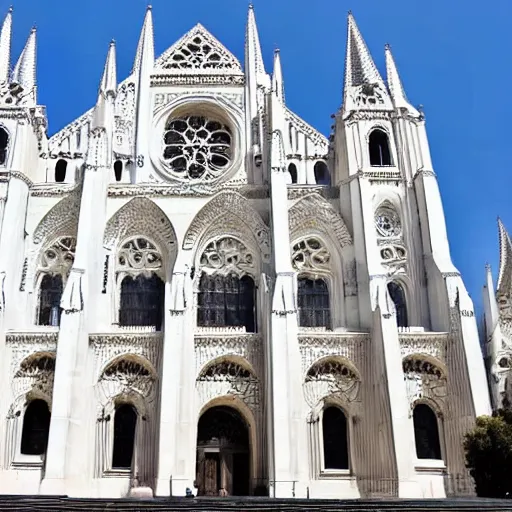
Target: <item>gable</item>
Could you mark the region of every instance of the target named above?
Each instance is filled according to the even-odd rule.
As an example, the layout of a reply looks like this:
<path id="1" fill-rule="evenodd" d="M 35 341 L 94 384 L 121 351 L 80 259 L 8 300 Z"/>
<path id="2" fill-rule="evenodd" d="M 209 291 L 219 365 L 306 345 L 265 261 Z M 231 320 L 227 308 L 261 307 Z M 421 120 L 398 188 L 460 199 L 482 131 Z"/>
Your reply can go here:
<path id="1" fill-rule="evenodd" d="M 179 73 L 185 73 L 189 72 L 194 73 L 215 74 L 219 73 L 224 74 L 243 74 L 241 66 L 239 62 L 233 54 L 228 50 L 209 32 L 200 24 L 198 24 L 165 52 L 156 60 L 155 67 L 157 68 Z"/>

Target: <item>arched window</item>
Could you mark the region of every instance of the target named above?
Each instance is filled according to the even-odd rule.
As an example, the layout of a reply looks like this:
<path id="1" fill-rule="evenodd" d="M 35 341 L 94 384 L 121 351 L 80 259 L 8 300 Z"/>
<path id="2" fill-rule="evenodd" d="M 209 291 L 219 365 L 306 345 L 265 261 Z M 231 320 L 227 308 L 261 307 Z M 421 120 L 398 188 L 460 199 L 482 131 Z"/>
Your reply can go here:
<path id="1" fill-rule="evenodd" d="M 404 289 L 403 290 L 402 286 L 395 282 L 389 282 L 388 285 L 388 291 L 393 302 L 395 306 L 397 323 L 398 327 L 408 327 L 408 318 L 406 300 Z"/>
<path id="2" fill-rule="evenodd" d="M 290 165 L 289 163 L 288 171 L 290 175 L 292 184 L 296 184 L 297 182 L 297 169 L 295 164 L 291 163 Z"/>
<path id="3" fill-rule="evenodd" d="M 114 439 L 113 446 L 112 469 L 130 469 L 132 465 L 132 461 L 133 457 L 138 414 L 135 408 L 130 404 L 123 404 L 117 407 L 114 417 Z"/>
<path id="4" fill-rule="evenodd" d="M 0 127 L 0 165 L 5 165 L 7 157 L 7 150 L 9 141 L 9 137 L 7 131 L 3 128 Z"/>
<path id="5" fill-rule="evenodd" d="M 311 279 L 302 277 L 298 279 L 298 296 L 299 318 L 299 325 L 303 327 L 330 327 L 330 305 L 329 292 L 327 284 L 323 279 Z"/>
<path id="6" fill-rule="evenodd" d="M 325 185 L 329 186 L 331 184 L 331 180 L 329 171 L 325 162 L 319 161 L 314 165 L 314 170 L 315 180 L 317 185 Z"/>
<path id="7" fill-rule="evenodd" d="M 197 321 L 199 326 L 221 327 L 234 326 L 245 327 L 247 332 L 255 332 L 255 288 L 253 279 L 246 275 L 240 278 L 233 274 L 225 276 L 203 274 L 200 279 L 198 298 L 198 312 Z"/>
<path id="8" fill-rule="evenodd" d="M 121 181 L 122 177 L 123 165 L 122 161 L 118 160 L 117 159 L 114 163 L 114 173 L 115 179 L 117 182 Z"/>
<path id="9" fill-rule="evenodd" d="M 45 274 L 42 279 L 40 287 L 38 325 L 55 326 L 60 325 L 61 310 L 60 306 L 63 290 L 63 281 L 61 275 L 55 275 Z"/>
<path id="10" fill-rule="evenodd" d="M 441 454 L 440 441 L 437 418 L 433 410 L 428 405 L 420 403 L 416 405 L 413 412 L 413 416 L 416 450 L 418 459 L 433 459 L 442 460 Z"/>
<path id="11" fill-rule="evenodd" d="M 64 182 L 66 177 L 67 163 L 67 161 L 63 159 L 59 159 L 56 163 L 55 168 L 55 181 L 58 182 Z"/>
<path id="12" fill-rule="evenodd" d="M 349 470 L 347 421 L 345 415 L 341 409 L 337 407 L 331 406 L 325 409 L 323 413 L 322 426 L 324 457 L 324 469 Z"/>
<path id="13" fill-rule="evenodd" d="M 387 134 L 382 129 L 375 129 L 370 133 L 369 142 L 370 164 L 372 166 L 388 166 L 392 165 L 391 155 L 389 141 Z"/>
<path id="14" fill-rule="evenodd" d="M 50 419 L 51 415 L 47 403 L 43 400 L 38 399 L 31 401 L 27 408 L 24 415 L 23 424 L 21 444 L 21 453 L 25 455 L 44 455 L 46 451 L 47 447 L 50 424 Z"/>
<path id="15" fill-rule="evenodd" d="M 152 273 L 149 278 L 141 274 L 135 277 L 131 276 L 127 276 L 122 280 L 121 285 L 119 320 L 120 326 L 154 326 L 157 330 L 161 329 L 163 315 L 164 295 L 165 291 L 163 282 L 156 274 Z"/>

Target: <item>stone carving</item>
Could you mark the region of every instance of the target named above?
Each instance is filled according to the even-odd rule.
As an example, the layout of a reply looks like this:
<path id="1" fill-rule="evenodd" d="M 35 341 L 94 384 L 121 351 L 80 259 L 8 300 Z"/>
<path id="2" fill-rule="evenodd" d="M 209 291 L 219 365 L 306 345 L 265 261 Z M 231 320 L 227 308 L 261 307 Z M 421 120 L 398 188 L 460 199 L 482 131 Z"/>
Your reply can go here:
<path id="1" fill-rule="evenodd" d="M 28 259 L 26 258 L 25 257 L 22 269 L 22 273 L 21 277 L 19 290 L 21 291 L 25 291 L 25 284 L 27 275 L 28 265 Z"/>
<path id="2" fill-rule="evenodd" d="M 318 270 L 322 271 L 329 270 L 330 267 L 331 257 L 327 249 L 321 240 L 315 237 L 311 237 L 294 244 L 292 252 L 292 265 L 298 272 L 307 271 L 313 271 Z"/>
<path id="3" fill-rule="evenodd" d="M 71 184 L 53 183 L 45 183 L 41 184 L 37 184 L 33 185 L 30 189 L 30 195 L 34 197 L 61 197 L 66 196 L 74 192 L 80 185 Z"/>
<path id="4" fill-rule="evenodd" d="M 363 108 L 371 108 L 384 105 L 384 96 L 387 94 L 381 90 L 379 84 L 375 83 L 366 83 L 353 88 L 352 97 L 356 107 Z"/>
<path id="5" fill-rule="evenodd" d="M 185 236 L 183 243 L 183 250 L 192 249 L 198 240 L 207 230 L 211 229 L 213 224 L 225 225 L 226 218 L 234 218 L 236 222 L 245 231 L 251 234 L 257 241 L 261 251 L 262 258 L 267 261 L 270 256 L 270 238 L 269 230 L 258 213 L 243 196 L 235 192 L 229 191 L 221 192 L 205 205 L 193 220 Z"/>
<path id="6" fill-rule="evenodd" d="M 331 205 L 318 194 L 310 194 L 300 200 L 291 207 L 289 211 L 289 223 L 290 233 L 296 233 L 299 231 L 313 231 L 317 230 L 328 233 L 332 232 L 342 248 L 352 244 L 352 238 L 342 218 Z"/>
<path id="7" fill-rule="evenodd" d="M 341 397 L 349 403 L 359 400 L 361 382 L 358 373 L 349 363 L 342 360 L 341 359 L 324 359 L 315 363 L 307 372 L 304 384 L 304 390 L 305 398 L 309 406 L 313 408 L 319 401 L 328 396 L 337 395 Z"/>
<path id="8" fill-rule="evenodd" d="M 23 360 L 13 377 L 12 382 L 13 393 L 15 397 L 21 396 L 23 394 L 29 392 L 45 397 L 52 397 L 55 366 L 55 353 L 43 352 L 38 352 L 32 354 Z"/>
<path id="9" fill-rule="evenodd" d="M 253 255 L 241 241 L 231 237 L 224 237 L 209 244 L 203 252 L 200 259 L 201 271 L 210 274 L 214 274 L 227 275 L 234 274 L 240 277 L 247 274 L 255 276 L 255 259 Z"/>
<path id="10" fill-rule="evenodd" d="M 58 239 L 49 247 L 44 250 L 42 254 L 39 267 L 40 271 L 54 275 L 57 274 L 67 277 L 74 262 L 76 247 L 76 238 L 72 237 L 63 237 Z"/>
<path id="11" fill-rule="evenodd" d="M 117 270 L 129 273 L 141 274 L 141 272 L 148 277 L 154 272 L 159 272 L 162 268 L 162 258 L 157 248 L 148 239 L 141 237 L 137 237 L 124 243 L 118 252 L 117 259 Z"/>
<path id="12" fill-rule="evenodd" d="M 141 233 L 150 235 L 158 244 L 161 249 L 166 249 L 170 253 L 174 254 L 174 246 L 176 238 L 173 227 L 165 213 L 152 201 L 146 198 L 136 197 L 128 202 L 115 213 L 108 221 L 105 230 L 103 243 L 106 248 L 112 249 L 117 241 L 124 240 L 128 238 L 137 236 Z"/>
<path id="13" fill-rule="evenodd" d="M 433 357 L 442 362 L 446 362 L 446 351 L 449 338 L 448 334 L 439 333 L 434 335 L 428 334 L 400 334 L 399 337 L 402 357 L 410 356 L 414 354 L 424 354 Z"/>
<path id="14" fill-rule="evenodd" d="M 108 277 L 109 271 L 108 273 L 109 265 L 109 255 L 106 255 L 105 258 L 103 273 L 102 292 L 104 294 L 108 293 L 107 292 Z"/>
<path id="15" fill-rule="evenodd" d="M 254 409 L 259 407 L 260 403 L 260 389 L 258 380 L 254 373 L 236 362 L 228 360 L 226 360 L 210 364 L 200 375 L 197 380 L 197 387 L 202 404 L 208 402 L 215 397 L 222 396 L 231 395 L 240 397 L 248 406 Z"/>
<path id="16" fill-rule="evenodd" d="M 34 244 L 39 244 L 49 237 L 56 238 L 60 236 L 76 236 L 78 225 L 78 219 L 80 207 L 81 189 L 77 187 L 74 191 L 55 205 L 43 218 L 37 227 L 34 232 L 33 238 Z"/>
<path id="17" fill-rule="evenodd" d="M 214 74 L 210 75 L 196 74 L 153 74 L 151 77 L 151 87 L 159 87 L 179 85 L 185 86 L 192 85 L 208 86 L 213 85 L 224 85 L 241 86 L 245 85 L 245 79 L 244 75 L 230 75 Z"/>
<path id="18" fill-rule="evenodd" d="M 447 386 L 445 373 L 433 362 L 419 355 L 412 355 L 407 357 L 403 361 L 403 369 L 408 399 L 411 406 L 411 413 L 415 402 L 420 399 L 425 398 L 429 398 L 435 401 L 444 399 L 447 395 Z"/>
<path id="19" fill-rule="evenodd" d="M 288 200 L 298 200 L 312 193 L 318 194 L 325 199 L 339 199 L 339 188 L 335 187 L 330 187 L 319 185 L 307 185 L 309 186 L 297 185 L 299 186 L 288 185 L 287 190 Z"/>
<path id="20" fill-rule="evenodd" d="M 177 178 L 185 180 L 213 180 L 222 176 L 232 161 L 232 140 L 231 131 L 229 127 L 214 119 L 210 119 L 203 116 L 194 115 L 185 117 L 169 119 L 165 128 L 164 139 L 164 151 L 163 156 L 172 175 Z"/>
<path id="21" fill-rule="evenodd" d="M 194 89 L 195 90 L 166 93 L 159 93 L 155 94 L 154 107 L 155 111 L 162 107 L 167 105 L 177 99 L 182 97 L 191 96 L 197 97 L 200 96 L 212 96 L 219 100 L 226 99 L 235 105 L 239 108 L 243 108 L 243 94 L 221 91 L 198 90 Z"/>
<path id="22" fill-rule="evenodd" d="M 115 118 L 114 143 L 114 150 L 119 154 L 128 155 L 133 147 L 134 139 L 135 105 L 135 84 L 132 82 L 125 82 L 118 87 L 115 105 L 115 110 L 116 114 Z"/>
<path id="23" fill-rule="evenodd" d="M 243 73 L 240 65 L 236 58 L 215 38 L 201 25 L 199 24 L 190 31 L 163 54 L 156 62 L 156 67 L 179 72 L 208 73 L 217 73 L 242 75 Z"/>
<path id="24" fill-rule="evenodd" d="M 388 275 L 393 275 L 401 271 L 405 272 L 407 268 L 407 253 L 405 247 L 401 244 L 391 244 L 380 248 L 380 252 L 383 265 L 385 265 L 388 269 Z"/>
<path id="25" fill-rule="evenodd" d="M 343 273 L 344 281 L 344 291 L 345 297 L 351 297 L 357 295 L 357 278 L 356 263 L 355 259 L 347 262 L 344 267 L 344 275 Z"/>
<path id="26" fill-rule="evenodd" d="M 385 203 L 377 208 L 375 215 L 375 223 L 378 234 L 383 237 L 392 237 L 401 235 L 402 231 L 401 221 L 395 209 L 389 203 Z"/>

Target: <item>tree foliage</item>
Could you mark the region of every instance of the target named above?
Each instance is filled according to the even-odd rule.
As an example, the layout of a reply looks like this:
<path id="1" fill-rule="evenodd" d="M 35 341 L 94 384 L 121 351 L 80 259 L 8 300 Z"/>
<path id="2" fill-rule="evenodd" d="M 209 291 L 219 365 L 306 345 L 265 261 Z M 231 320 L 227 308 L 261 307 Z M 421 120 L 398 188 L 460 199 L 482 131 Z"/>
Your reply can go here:
<path id="1" fill-rule="evenodd" d="M 481 497 L 498 498 L 512 498 L 512 410 L 501 410 L 490 416 L 482 416 L 477 418 L 476 425 L 474 429 L 466 434 L 464 441 L 464 447 L 466 454 L 466 464 L 475 482 L 477 495 Z"/>

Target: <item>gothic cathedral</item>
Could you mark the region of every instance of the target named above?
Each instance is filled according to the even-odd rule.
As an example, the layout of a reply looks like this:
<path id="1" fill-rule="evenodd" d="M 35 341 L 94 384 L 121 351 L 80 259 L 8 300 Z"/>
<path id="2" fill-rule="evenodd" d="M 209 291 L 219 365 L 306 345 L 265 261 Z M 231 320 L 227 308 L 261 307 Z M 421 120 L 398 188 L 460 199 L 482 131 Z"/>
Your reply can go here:
<path id="1" fill-rule="evenodd" d="M 47 116 L 37 99 L 35 28 L 11 73 L 10 58 L 12 12 L 5 17 L 0 40 L 0 493 L 65 495 L 82 497 L 183 496 L 188 488 L 201 495 L 253 495 L 320 498 L 397 497 L 445 497 L 467 483 L 461 439 L 476 417 L 491 410 L 473 305 L 451 258 L 439 188 L 430 155 L 423 113 L 408 103 L 390 47 L 385 48 L 387 78 L 384 82 L 350 13 L 348 27 L 343 101 L 328 139 L 287 108 L 279 52 L 275 53 L 272 74 L 265 71 L 253 7 L 248 8 L 244 65 L 199 23 L 159 57 L 154 56 L 152 9 L 147 10 L 130 77 L 117 82 L 115 43 L 110 43 L 95 106 L 50 138 L 46 136 Z M 507 262 L 512 265 L 512 249 L 508 243 Z"/>

